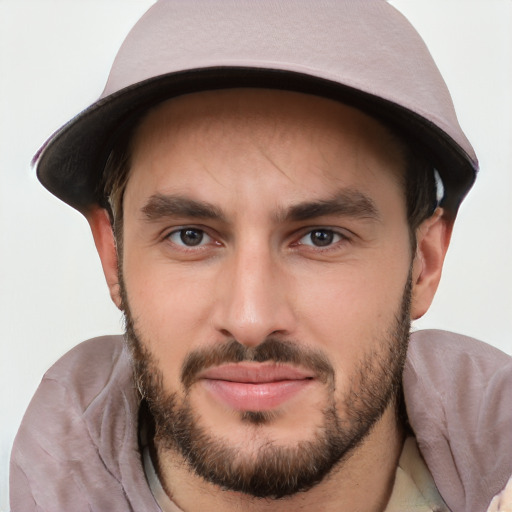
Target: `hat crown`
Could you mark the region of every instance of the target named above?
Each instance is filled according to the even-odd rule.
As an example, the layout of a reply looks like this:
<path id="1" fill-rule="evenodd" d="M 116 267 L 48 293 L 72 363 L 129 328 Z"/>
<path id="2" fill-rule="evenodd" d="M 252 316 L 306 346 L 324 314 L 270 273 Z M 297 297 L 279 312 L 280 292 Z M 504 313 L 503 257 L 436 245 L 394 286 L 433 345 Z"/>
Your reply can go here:
<path id="1" fill-rule="evenodd" d="M 318 0 L 314 4 L 308 0 L 159 0 L 139 21 L 130 32 L 117 55 L 102 97 L 155 77 L 191 69 L 240 66 L 244 67 L 285 70 L 302 73 L 337 82 L 393 102 L 430 120 L 456 141 L 476 163 L 476 157 L 470 144 L 460 128 L 449 91 L 423 40 L 405 17 L 385 0 Z"/>

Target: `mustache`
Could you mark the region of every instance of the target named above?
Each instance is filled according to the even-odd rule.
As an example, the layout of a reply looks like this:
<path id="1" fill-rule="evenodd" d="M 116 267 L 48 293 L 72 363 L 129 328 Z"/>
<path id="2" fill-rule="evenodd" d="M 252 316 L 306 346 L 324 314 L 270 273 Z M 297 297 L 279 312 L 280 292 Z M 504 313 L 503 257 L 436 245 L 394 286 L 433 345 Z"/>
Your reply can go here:
<path id="1" fill-rule="evenodd" d="M 266 362 L 285 363 L 306 368 L 314 372 L 317 378 L 324 383 L 334 382 L 334 368 L 322 352 L 304 347 L 294 342 L 280 340 L 271 336 L 255 347 L 247 347 L 235 340 L 203 349 L 199 349 L 190 353 L 183 362 L 181 370 L 181 381 L 187 390 L 197 379 L 199 373 L 211 367 L 229 363 L 254 362 Z"/>

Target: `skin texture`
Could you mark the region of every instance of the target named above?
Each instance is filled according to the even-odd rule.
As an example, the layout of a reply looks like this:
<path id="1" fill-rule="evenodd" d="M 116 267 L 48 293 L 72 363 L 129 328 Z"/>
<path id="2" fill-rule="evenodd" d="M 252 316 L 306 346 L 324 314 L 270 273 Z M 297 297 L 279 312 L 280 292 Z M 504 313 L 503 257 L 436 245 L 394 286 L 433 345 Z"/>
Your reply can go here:
<path id="1" fill-rule="evenodd" d="M 404 163 L 400 147 L 380 124 L 356 110 L 329 100 L 294 93 L 257 90 L 229 90 L 195 94 L 173 99 L 154 109 L 143 121 L 133 140 L 130 176 L 124 196 L 123 252 L 119 260 L 106 211 L 92 210 L 89 219 L 113 300 L 126 311 L 133 343 L 156 377 L 152 387 L 193 413 L 194 422 L 215 440 L 236 448 L 237 462 L 251 464 L 264 447 L 286 450 L 316 439 L 325 426 L 326 411 L 332 411 L 346 432 L 354 406 L 351 396 L 364 396 L 370 387 L 381 388 L 384 404 L 361 435 L 364 439 L 344 454 L 327 475 L 307 491 L 275 501 L 226 490 L 196 474 L 165 431 L 157 425 L 156 451 L 161 480 L 172 499 L 184 510 L 340 510 L 383 510 L 390 493 L 403 438 L 390 395 L 398 374 L 402 336 L 396 334 L 401 314 L 417 319 L 428 309 L 438 284 L 451 230 L 440 210 L 417 229 L 417 254 L 411 255 L 402 178 Z M 228 392 L 218 392 L 230 370 L 222 356 L 207 358 L 233 341 L 253 355 L 269 338 L 297 348 L 302 354 L 316 354 L 332 369 L 326 375 L 300 358 L 279 364 L 253 361 L 234 367 L 236 385 L 227 384 Z M 304 380 L 290 395 L 269 388 L 263 365 L 297 371 L 300 378 L 279 376 L 278 381 Z M 248 396 L 249 410 L 238 397 L 248 386 L 240 386 L 240 366 L 268 397 L 258 401 L 251 390 Z M 183 369 L 194 354 L 204 354 L 203 365 L 188 380 Z M 374 390 L 358 409 L 372 409 Z M 224 372 L 221 377 L 203 372 L 217 367 Z M 410 285 L 411 304 L 403 300 Z M 121 268 L 124 298 L 119 284 Z"/>

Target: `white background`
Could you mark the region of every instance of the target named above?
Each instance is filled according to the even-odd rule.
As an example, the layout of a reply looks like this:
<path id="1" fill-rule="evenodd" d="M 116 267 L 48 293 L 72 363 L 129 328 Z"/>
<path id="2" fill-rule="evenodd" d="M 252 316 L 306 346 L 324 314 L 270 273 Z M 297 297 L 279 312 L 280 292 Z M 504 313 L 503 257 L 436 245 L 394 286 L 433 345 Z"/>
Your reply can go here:
<path id="1" fill-rule="evenodd" d="M 101 92 L 113 57 L 128 30 L 153 1 L 147 0 L 0 0 L 0 449 L 0 510 L 7 510 L 7 477 L 10 446 L 24 411 L 44 371 L 62 354 L 83 339 L 102 334 L 122 332 L 121 314 L 111 305 L 87 224 L 82 216 L 50 195 L 39 184 L 28 162 L 41 143 L 57 128 L 97 98 Z M 394 4 L 406 14 L 424 37 L 451 90 L 461 123 L 481 160 L 481 172 L 476 185 L 460 211 L 440 288 L 430 312 L 415 326 L 451 329 L 486 341 L 512 354 L 512 93 L 512 0 L 393 0 Z"/>

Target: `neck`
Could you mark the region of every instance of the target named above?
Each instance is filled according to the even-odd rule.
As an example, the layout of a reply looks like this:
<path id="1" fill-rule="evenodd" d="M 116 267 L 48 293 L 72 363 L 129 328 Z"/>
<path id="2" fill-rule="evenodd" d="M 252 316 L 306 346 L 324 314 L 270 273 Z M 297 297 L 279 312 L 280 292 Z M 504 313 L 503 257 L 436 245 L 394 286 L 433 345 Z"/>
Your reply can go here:
<path id="1" fill-rule="evenodd" d="M 207 510 L 214 512 L 231 512 L 243 510 L 249 512 L 271 511 L 276 512 L 284 512 L 306 510 L 321 510 L 327 512 L 336 510 L 350 510 L 356 512 L 376 512 L 384 510 L 392 491 L 397 467 L 404 440 L 404 431 L 397 417 L 396 405 L 392 404 L 385 412 L 361 444 L 356 447 L 347 459 L 334 468 L 326 478 L 309 490 L 281 499 L 266 499 L 256 498 L 240 493 L 223 490 L 217 486 L 205 481 L 190 470 L 186 462 L 175 451 L 156 446 L 155 452 L 160 480 L 165 490 L 173 502 L 185 512 L 193 512 Z"/>

